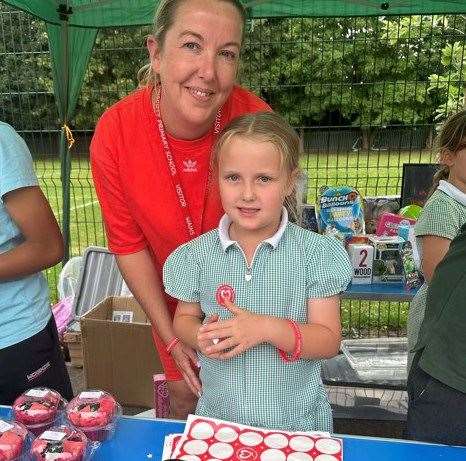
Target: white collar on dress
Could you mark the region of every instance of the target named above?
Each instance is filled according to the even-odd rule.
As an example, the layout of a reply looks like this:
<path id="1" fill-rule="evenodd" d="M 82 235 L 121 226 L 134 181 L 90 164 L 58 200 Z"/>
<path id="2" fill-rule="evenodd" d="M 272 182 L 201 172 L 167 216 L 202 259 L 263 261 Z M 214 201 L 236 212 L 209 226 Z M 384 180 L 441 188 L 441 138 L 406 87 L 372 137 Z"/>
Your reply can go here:
<path id="1" fill-rule="evenodd" d="M 232 221 L 227 214 L 224 214 L 219 223 L 218 231 L 221 244 L 224 251 L 232 245 L 238 243 L 235 241 L 230 239 L 229 234 L 229 228 Z M 262 241 L 261 243 L 268 243 L 275 249 L 278 245 L 288 223 L 288 212 L 284 206 L 282 209 L 281 219 L 279 227 L 276 233 L 271 237 Z"/>
<path id="2" fill-rule="evenodd" d="M 466 193 L 465 193 L 449 182 L 444 180 L 440 180 L 439 184 L 438 189 L 442 191 L 458 202 L 464 206 L 466 206 Z"/>

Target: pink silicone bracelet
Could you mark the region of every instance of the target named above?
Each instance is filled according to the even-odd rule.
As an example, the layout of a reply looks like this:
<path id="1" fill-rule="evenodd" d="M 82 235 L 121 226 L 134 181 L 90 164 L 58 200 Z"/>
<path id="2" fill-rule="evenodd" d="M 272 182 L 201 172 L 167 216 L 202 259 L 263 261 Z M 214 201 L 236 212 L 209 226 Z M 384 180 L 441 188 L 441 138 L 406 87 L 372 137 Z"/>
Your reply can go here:
<path id="1" fill-rule="evenodd" d="M 295 344 L 294 351 L 290 357 L 284 350 L 278 349 L 279 354 L 281 358 L 284 362 L 293 362 L 298 360 L 301 356 L 303 342 L 302 335 L 297 322 L 292 320 L 288 320 L 288 322 L 292 328 L 295 338 Z"/>

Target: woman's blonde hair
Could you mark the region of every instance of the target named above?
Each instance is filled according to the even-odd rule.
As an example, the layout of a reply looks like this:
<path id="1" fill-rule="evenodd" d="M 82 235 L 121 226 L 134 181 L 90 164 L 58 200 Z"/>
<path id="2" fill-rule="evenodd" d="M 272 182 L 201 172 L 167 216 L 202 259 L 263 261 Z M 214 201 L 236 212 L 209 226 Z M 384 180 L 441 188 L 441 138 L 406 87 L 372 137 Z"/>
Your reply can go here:
<path id="1" fill-rule="evenodd" d="M 246 114 L 233 119 L 221 132 L 213 148 L 212 163 L 213 170 L 218 170 L 218 158 L 223 147 L 234 137 L 238 136 L 263 142 L 268 142 L 274 145 L 281 156 L 281 166 L 287 173 L 290 181 L 293 187 L 291 194 L 285 198 L 284 205 L 288 212 L 290 220 L 294 222 L 300 223 L 301 209 L 302 201 L 297 192 L 296 184 L 301 173 L 299 168 L 300 148 L 300 143 L 298 135 L 292 127 L 279 115 L 273 112 L 255 112 L 257 113 Z"/>
<path id="2" fill-rule="evenodd" d="M 158 43 L 159 47 L 163 49 L 166 34 L 173 25 L 178 7 L 187 0 L 161 0 L 157 8 L 154 19 L 152 34 L 155 39 Z M 151 64 L 149 63 L 139 69 L 137 76 L 140 87 L 148 85 L 154 85 L 159 82 L 159 78 L 152 68 Z M 217 0 L 233 5 L 237 10 L 240 15 L 242 21 L 243 39 L 246 19 L 246 11 L 240 0 Z"/>
<path id="3" fill-rule="evenodd" d="M 466 109 L 464 109 L 450 116 L 444 123 L 436 139 L 435 146 L 440 156 L 440 164 L 441 162 L 441 155 L 446 151 L 455 155 L 461 150 L 466 147 Z M 449 166 L 445 164 L 441 164 L 441 166 L 434 176 L 432 185 L 429 196 L 436 190 L 439 184 L 440 180 L 448 180 L 450 172 Z"/>

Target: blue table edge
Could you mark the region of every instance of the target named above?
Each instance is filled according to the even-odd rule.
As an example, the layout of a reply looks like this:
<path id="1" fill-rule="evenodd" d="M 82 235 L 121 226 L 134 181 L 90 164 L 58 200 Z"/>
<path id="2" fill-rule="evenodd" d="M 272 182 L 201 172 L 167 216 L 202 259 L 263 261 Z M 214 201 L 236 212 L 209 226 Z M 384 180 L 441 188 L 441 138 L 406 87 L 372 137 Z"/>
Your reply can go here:
<path id="1" fill-rule="evenodd" d="M 409 446 L 413 449 L 424 447 L 421 453 L 420 457 L 415 456 L 416 460 L 425 459 L 425 450 L 431 448 L 435 450 L 435 460 L 445 459 L 446 454 L 452 455 L 455 461 L 466 459 L 466 447 L 445 445 L 413 441 L 400 439 L 352 435 L 334 433 L 332 436 L 338 437 L 348 442 L 348 453 L 353 453 L 347 458 L 349 460 L 360 454 L 360 450 L 383 450 L 385 454 L 384 460 L 392 459 L 389 452 L 387 456 L 387 447 L 391 446 L 394 454 L 401 453 L 396 447 Z M 132 426 L 133 421 L 136 425 L 139 422 L 151 425 L 153 423 L 160 423 L 177 426 L 172 428 L 173 432 L 168 433 L 183 433 L 185 427 L 186 421 L 157 418 L 142 418 L 135 415 L 133 416 L 126 415 L 119 417 L 128 423 Z M 95 459 L 105 460 L 109 459 L 108 454 L 112 454 L 112 450 L 119 448 L 109 445 L 103 446 L 98 448 L 105 451 L 100 452 L 101 456 Z M 370 445 L 364 445 L 367 443 L 383 444 L 380 448 L 374 447 Z M 163 434 L 168 432 L 161 430 L 160 441 L 163 447 Z M 0 405 L 0 409 L 11 410 L 9 406 Z M 365 457 L 364 459 L 374 459 Z M 133 457 L 134 460 L 140 459 Z M 160 445 L 157 451 L 161 449 Z M 363 444 L 359 446 L 359 442 Z M 385 448 L 382 448 L 384 444 Z M 122 425 L 128 427 L 124 424 Z"/>
<path id="2" fill-rule="evenodd" d="M 408 440 L 393 438 L 376 437 L 345 434 L 332 433 L 333 436 L 340 438 L 365 439 L 378 441 L 391 442 L 398 442 L 410 444 L 418 444 L 436 446 L 448 446 L 444 445 L 424 442 L 420 442 Z M 145 417 L 141 418 L 136 415 L 131 416 L 129 415 L 122 415 L 118 418 L 131 420 L 152 421 L 160 421 L 170 423 L 177 423 L 185 425 L 187 421 L 183 420 L 173 419 L 159 418 Z M 12 407 L 5 405 L 0 405 L 0 407 L 8 410 Z"/>
<path id="3" fill-rule="evenodd" d="M 350 284 L 346 290 L 341 293 L 341 299 L 359 299 L 389 301 L 409 301 L 414 297 L 417 292 L 417 288 L 411 289 L 406 289 L 403 283 L 398 282 L 386 283 L 358 284 Z"/>
<path id="4" fill-rule="evenodd" d="M 402 439 L 364 436 L 344 434 L 332 433 L 333 436 L 340 438 L 365 439 L 378 441 L 391 442 L 398 442 L 410 444 L 418 444 L 436 446 L 446 446 L 446 445 L 406 440 Z M 131 416 L 129 415 L 121 415 L 120 418 L 123 419 L 133 420 L 150 421 L 160 421 L 170 423 L 177 423 L 185 425 L 187 421 L 183 420 L 172 419 L 147 417 L 141 418 L 136 415 Z M 11 409 L 11 407 L 4 405 L 0 405 L 0 408 Z"/>
<path id="5" fill-rule="evenodd" d="M 447 447 L 447 446 L 463 448 L 462 446 L 447 445 L 425 442 L 394 438 L 377 437 L 358 435 L 343 434 L 335 433 L 331 433 L 332 436 L 339 438 L 348 439 L 348 438 L 355 439 L 365 439 L 374 441 L 391 442 L 404 443 L 409 444 L 434 446 Z M 132 420 L 136 419 L 138 420 L 157 421 L 161 421 L 169 423 L 177 423 L 185 425 L 187 421 L 183 420 L 160 418 L 156 418 L 148 417 L 140 418 L 136 415 L 131 416 L 129 415 L 121 415 L 120 418 Z"/>

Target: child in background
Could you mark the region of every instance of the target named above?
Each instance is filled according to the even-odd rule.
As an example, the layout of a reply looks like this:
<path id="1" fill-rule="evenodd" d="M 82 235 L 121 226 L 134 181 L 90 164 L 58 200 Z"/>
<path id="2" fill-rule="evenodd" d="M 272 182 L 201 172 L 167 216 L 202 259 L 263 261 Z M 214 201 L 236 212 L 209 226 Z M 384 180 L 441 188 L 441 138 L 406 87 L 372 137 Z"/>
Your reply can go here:
<path id="1" fill-rule="evenodd" d="M 345 289 L 351 279 L 352 268 L 344 248 L 337 240 L 314 233 L 289 222 L 289 210 L 295 210 L 295 184 L 299 171 L 299 144 L 297 135 L 280 116 L 274 113 L 256 113 L 235 118 L 222 132 L 215 146 L 213 162 L 218 175 L 220 194 L 225 213 L 217 228 L 180 247 L 171 254 L 164 267 L 164 283 L 167 293 L 179 300 L 174 322 L 175 331 L 180 339 L 199 351 L 202 391 L 196 410 L 197 414 L 255 426 L 295 431 L 332 430 L 331 410 L 321 378 L 321 360 L 338 354 L 341 337 L 339 293 Z"/>
<path id="2" fill-rule="evenodd" d="M 409 438 L 420 441 L 453 445 L 466 445 L 466 342 L 463 337 L 466 327 L 466 311 L 465 307 L 466 291 L 466 223 L 452 242 L 447 253 L 435 270 L 428 291 L 425 316 L 421 328 L 412 367 L 407 382 L 409 400 L 407 420 L 407 434 Z"/>
<path id="3" fill-rule="evenodd" d="M 462 110 L 447 119 L 441 130 L 437 139 L 437 143 L 441 167 L 434 177 L 432 192 L 415 226 L 416 241 L 421 261 L 421 268 L 425 281 L 415 296 L 411 303 L 408 316 L 407 332 L 408 338 L 408 372 L 410 368 L 414 354 L 413 350 L 417 342 L 420 328 L 424 315 L 429 282 L 437 266 L 449 249 L 451 240 L 457 236 L 461 227 L 466 221 L 466 110 Z"/>
<path id="4" fill-rule="evenodd" d="M 39 188 L 30 153 L 23 139 L 8 124 L 0 122 L 0 404 L 11 405 L 18 395 L 30 388 L 43 386 L 55 389 L 67 399 L 72 398 L 72 389 L 60 347 L 56 325 L 51 312 L 47 282 L 40 271 L 59 262 L 63 255 L 63 242 L 59 227 L 45 197 Z"/>

